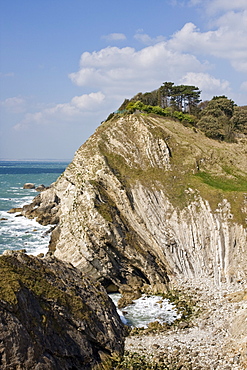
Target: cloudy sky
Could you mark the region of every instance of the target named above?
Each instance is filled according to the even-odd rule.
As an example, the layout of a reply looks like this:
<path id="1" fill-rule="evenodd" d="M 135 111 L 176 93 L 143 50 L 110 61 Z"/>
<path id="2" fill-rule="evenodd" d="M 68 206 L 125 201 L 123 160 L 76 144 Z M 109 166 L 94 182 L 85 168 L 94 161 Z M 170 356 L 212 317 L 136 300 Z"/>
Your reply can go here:
<path id="1" fill-rule="evenodd" d="M 232 99 L 239 105 L 247 105 L 247 0 L 127 0 L 123 1 L 109 0 L 1 0 L 0 7 L 1 38 L 0 75 L 1 92 L 0 101 L 1 116 L 0 129 L 0 158 L 13 160 L 30 159 L 72 159 L 75 151 L 94 131 L 99 124 L 113 111 L 117 109 L 125 98 L 130 98 L 138 92 L 152 91 L 160 86 L 166 81 L 171 81 L 177 84 L 190 84 L 198 86 L 202 91 L 201 99 L 205 100 L 217 95 L 225 95 Z"/>

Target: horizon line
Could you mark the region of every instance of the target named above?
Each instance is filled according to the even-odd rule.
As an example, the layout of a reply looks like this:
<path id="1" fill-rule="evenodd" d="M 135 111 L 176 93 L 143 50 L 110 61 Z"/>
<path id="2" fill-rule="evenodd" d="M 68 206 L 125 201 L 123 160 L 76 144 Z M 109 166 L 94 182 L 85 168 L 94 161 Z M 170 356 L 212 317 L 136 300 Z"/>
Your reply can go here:
<path id="1" fill-rule="evenodd" d="M 17 162 L 25 162 L 29 161 L 36 162 L 49 162 L 47 161 L 54 162 L 70 162 L 73 160 L 71 159 L 56 159 L 52 158 L 46 159 L 42 158 L 38 159 L 31 159 L 27 158 L 21 159 L 16 159 L 4 158 L 0 158 L 0 161 L 5 162 L 12 162 L 10 161 Z"/>

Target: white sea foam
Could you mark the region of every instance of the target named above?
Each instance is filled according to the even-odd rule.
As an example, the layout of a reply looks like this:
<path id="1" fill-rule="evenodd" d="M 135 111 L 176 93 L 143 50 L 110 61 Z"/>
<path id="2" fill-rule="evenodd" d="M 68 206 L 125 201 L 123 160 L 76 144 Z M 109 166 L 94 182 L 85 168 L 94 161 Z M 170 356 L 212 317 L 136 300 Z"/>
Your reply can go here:
<path id="1" fill-rule="evenodd" d="M 28 195 L 24 196 L 17 198 L 19 197 L 13 197 L 13 192 L 8 199 L 7 197 L 1 198 L 1 201 L 9 203 L 11 208 L 22 207 L 27 204 L 30 204 L 32 202 L 33 198 L 33 196 L 32 195 Z M 15 194 L 15 196 L 18 195 L 20 194 Z M 11 196 L 12 194 L 12 198 Z"/>
<path id="2" fill-rule="evenodd" d="M 47 232 L 50 228 L 50 226 L 45 226 L 41 225 L 33 219 L 33 220 L 28 219 L 22 216 L 16 218 L 17 214 L 9 214 L 4 211 L 0 211 L 0 218 L 2 218 L 0 232 L 1 241 L 0 248 L 1 252 L 6 249 L 26 249 L 27 253 L 36 255 L 40 253 L 46 253 L 48 250 L 48 246 L 50 237 Z"/>
<path id="3" fill-rule="evenodd" d="M 166 323 L 170 324 L 180 317 L 175 306 L 169 300 L 165 299 L 161 296 L 151 296 L 143 295 L 142 297 L 132 302 L 134 303 L 127 306 L 122 310 L 118 310 L 119 315 L 123 323 L 127 324 L 133 327 L 142 327 L 147 328 L 149 323 L 157 321 L 160 323 Z M 119 299 L 120 299 L 121 295 L 117 293 L 118 294 L 111 294 L 110 296 L 116 306 Z"/>
<path id="4" fill-rule="evenodd" d="M 50 229 L 50 226 L 43 226 L 39 224 L 34 220 L 29 220 L 21 216 L 17 218 L 18 214 L 9 214 L 6 212 L 12 208 L 18 208 L 31 203 L 34 197 L 38 195 L 36 189 L 23 189 L 23 185 L 28 182 L 33 183 L 36 185 L 43 184 L 49 185 L 54 182 L 67 165 L 69 163 L 63 164 L 59 163 L 27 162 L 1 162 L 0 165 L 0 237 L 0 254 L 7 249 L 13 250 L 22 249 L 26 249 L 27 253 L 36 255 L 42 252 L 47 252 L 49 243 L 50 235 L 45 235 L 45 232 Z M 7 168 L 7 170 L 1 172 L 1 168 Z"/>

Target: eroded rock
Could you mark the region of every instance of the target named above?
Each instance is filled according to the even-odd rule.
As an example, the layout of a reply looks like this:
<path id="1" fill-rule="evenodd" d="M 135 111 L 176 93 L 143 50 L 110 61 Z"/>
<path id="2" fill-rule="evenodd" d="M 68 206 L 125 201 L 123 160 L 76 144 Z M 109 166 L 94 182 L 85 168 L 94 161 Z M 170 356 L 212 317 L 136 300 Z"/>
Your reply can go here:
<path id="1" fill-rule="evenodd" d="M 8 211 L 6 212 L 10 214 L 15 213 L 22 212 L 22 208 L 20 207 L 16 207 L 18 208 L 12 208 Z"/>
<path id="2" fill-rule="evenodd" d="M 143 292 L 161 293 L 177 282 L 191 290 L 190 282 L 195 282 L 198 295 L 201 288 L 207 290 L 205 301 L 210 308 L 194 328 L 181 325 L 182 334 L 177 337 L 174 331 L 174 343 L 179 342 L 181 349 L 177 358 L 179 362 L 192 356 L 201 368 L 230 369 L 242 369 L 245 361 L 246 337 L 241 329 L 239 338 L 236 334 L 242 319 L 246 319 L 245 300 L 238 316 L 235 306 L 221 303 L 221 298 L 235 286 L 235 291 L 246 282 L 247 270 L 247 206 L 246 175 L 247 171 L 246 140 L 235 143 L 219 143 L 190 128 L 164 118 L 138 115 L 130 115 L 112 119 L 102 124 L 85 144 L 77 151 L 73 160 L 51 189 L 46 190 L 36 197 L 32 205 L 24 207 L 23 213 L 29 217 L 36 217 L 44 224 L 53 220 L 55 226 L 50 243 L 50 253 L 62 260 L 69 262 L 99 282 L 110 291 L 122 291 L 127 302 Z M 197 351 L 202 352 L 202 360 L 197 359 Z M 167 348 L 170 344 L 171 338 L 164 341 Z M 226 322 L 232 314 L 232 324 Z M 221 353 L 222 340 L 226 346 Z M 226 356 L 231 349 L 231 358 Z M 144 347 L 146 351 L 146 343 L 144 338 Z M 169 357 L 170 350 L 165 351 Z"/>
<path id="3" fill-rule="evenodd" d="M 151 285 L 152 291 L 163 292 L 170 281 L 179 278 L 195 278 L 206 277 L 218 286 L 225 281 L 229 284 L 234 281 L 245 279 L 247 275 L 247 230 L 246 226 L 247 212 L 247 194 L 243 191 L 224 191 L 219 187 L 229 182 L 232 187 L 238 181 L 237 177 L 229 176 L 229 171 L 225 172 L 224 168 L 232 168 L 232 171 L 247 171 L 247 162 L 244 144 L 219 143 L 178 123 L 159 118 L 130 115 L 105 122 L 77 152 L 72 162 L 51 188 L 41 193 L 31 206 L 24 207 L 23 214 L 34 217 L 43 224 L 52 223 L 58 225 L 51 239 L 51 250 L 56 257 L 69 262 L 88 273 L 106 287 L 127 285 L 132 286 L 131 279 L 136 278 L 135 286 L 144 290 Z M 215 188 L 202 181 L 205 173 L 215 177 Z"/>
<path id="4" fill-rule="evenodd" d="M 38 186 L 37 186 L 35 190 L 38 192 L 41 192 L 45 190 L 46 188 L 46 186 L 42 184 Z"/>
<path id="5" fill-rule="evenodd" d="M 69 264 L 61 262 L 54 258 L 38 258 L 18 252 L 6 251 L 0 258 L 0 351 L 1 355 L 0 364 L 1 369 L 19 368 L 28 370 L 41 369 L 47 370 L 68 369 L 93 369 L 97 364 L 101 364 L 102 360 L 106 361 L 111 355 L 120 355 L 123 351 L 123 327 L 115 308 L 105 291 L 100 285 L 94 283 Z"/>
<path id="6" fill-rule="evenodd" d="M 35 189 L 35 184 L 31 183 L 26 183 L 23 185 L 23 189 Z"/>
<path id="7" fill-rule="evenodd" d="M 34 198 L 31 204 L 24 205 L 22 209 L 22 213 L 24 216 L 32 219 L 35 218 L 37 222 L 43 225 L 53 225 L 59 223 L 59 207 L 60 199 L 56 194 L 53 187 L 44 190 Z"/>

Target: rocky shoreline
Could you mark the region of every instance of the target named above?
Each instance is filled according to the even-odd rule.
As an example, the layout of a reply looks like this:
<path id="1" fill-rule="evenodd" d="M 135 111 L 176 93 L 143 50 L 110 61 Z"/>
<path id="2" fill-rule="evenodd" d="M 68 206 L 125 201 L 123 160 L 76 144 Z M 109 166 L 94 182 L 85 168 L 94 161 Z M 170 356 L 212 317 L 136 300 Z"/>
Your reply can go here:
<path id="1" fill-rule="evenodd" d="M 151 325 L 145 330 L 133 329 L 125 339 L 125 355 L 121 357 L 123 346 L 123 329 L 114 309 L 107 301 L 106 292 L 96 283 L 98 291 L 95 296 L 94 283 L 85 277 L 81 280 L 82 274 L 70 265 L 57 260 L 53 257 L 39 258 L 27 255 L 23 252 L 6 251 L 0 259 L 2 275 L 1 282 L 1 299 L 0 303 L 1 317 L 0 321 L 2 348 L 1 366 L 6 369 L 16 363 L 26 364 L 27 368 L 40 368 L 53 369 L 62 363 L 65 369 L 73 363 L 79 369 L 84 369 L 83 360 L 87 369 L 95 368 L 95 351 L 100 351 L 104 357 L 104 350 L 109 358 L 102 369 L 109 370 L 145 369 L 188 370 L 247 370 L 247 284 L 243 281 L 230 285 L 222 284 L 218 287 L 208 279 L 181 280 L 170 285 L 170 291 L 180 291 L 184 302 L 186 296 L 190 305 L 193 301 L 193 312 L 190 317 L 186 316 L 173 325 Z M 69 310 L 64 302 L 64 293 L 70 296 L 75 289 L 77 299 L 84 299 L 93 309 L 87 319 L 77 318 L 78 313 L 69 313 L 74 309 L 72 304 Z M 67 345 L 64 341 L 65 336 L 69 340 L 74 339 L 81 357 L 78 363 L 76 352 L 68 357 L 62 355 Z M 84 343 L 92 352 L 89 357 L 82 354 Z M 91 316 L 93 312 L 98 316 L 93 324 Z M 106 305 L 102 312 L 101 306 L 103 301 Z M 33 282 L 29 281 L 28 275 L 33 276 Z M 115 361 L 114 352 L 120 354 Z M 34 317 L 37 322 L 34 327 L 32 323 Z M 56 337 L 56 345 L 50 341 Z M 4 281 L 5 277 L 10 282 L 6 285 Z M 58 273 L 60 279 L 53 280 Z M 10 273 L 12 281 L 7 277 Z M 24 344 L 26 340 L 27 349 Z"/>
<path id="2" fill-rule="evenodd" d="M 155 116 L 127 115 L 113 118 L 103 123 L 89 139 L 78 149 L 73 160 L 56 182 L 36 196 L 31 203 L 18 210 L 20 214 L 44 225 L 51 225 L 51 236 L 48 255 L 69 264 L 109 292 L 118 292 L 122 294 L 122 307 L 142 294 L 168 293 L 173 289 L 183 290 L 196 304 L 195 315 L 170 327 L 140 333 L 136 331 L 126 338 L 125 345 L 126 356 L 121 360 L 116 358 L 116 364 L 103 369 L 207 370 L 247 370 L 247 227 L 247 197 L 246 188 L 243 184 L 247 180 L 246 140 L 230 144 L 214 141 L 190 127 L 186 127 L 176 122 Z"/>
<path id="3" fill-rule="evenodd" d="M 175 370 L 179 369 L 208 370 L 242 370 L 247 369 L 247 343 L 246 339 L 247 327 L 247 285 L 242 283 L 238 285 L 227 287 L 226 285 L 219 288 L 208 282 L 198 281 L 181 281 L 179 284 L 184 290 L 189 292 L 197 301 L 197 306 L 201 312 L 199 316 L 195 318 L 187 325 L 172 326 L 171 329 L 163 333 L 139 335 L 133 335 L 126 338 L 125 346 L 125 350 L 132 354 L 135 353 L 148 359 L 153 363 L 165 366 L 164 368 Z"/>

